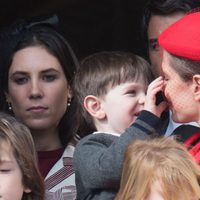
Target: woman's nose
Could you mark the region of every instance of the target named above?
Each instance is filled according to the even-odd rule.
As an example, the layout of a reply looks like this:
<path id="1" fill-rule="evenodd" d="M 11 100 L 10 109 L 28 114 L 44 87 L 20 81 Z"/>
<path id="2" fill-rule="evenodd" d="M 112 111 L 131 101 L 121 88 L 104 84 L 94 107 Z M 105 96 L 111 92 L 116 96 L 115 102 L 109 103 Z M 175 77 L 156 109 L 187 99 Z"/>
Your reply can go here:
<path id="1" fill-rule="evenodd" d="M 41 98 L 43 95 L 43 91 L 41 86 L 38 80 L 33 80 L 35 81 L 31 81 L 30 92 L 30 96 L 29 94 L 30 98 Z"/>

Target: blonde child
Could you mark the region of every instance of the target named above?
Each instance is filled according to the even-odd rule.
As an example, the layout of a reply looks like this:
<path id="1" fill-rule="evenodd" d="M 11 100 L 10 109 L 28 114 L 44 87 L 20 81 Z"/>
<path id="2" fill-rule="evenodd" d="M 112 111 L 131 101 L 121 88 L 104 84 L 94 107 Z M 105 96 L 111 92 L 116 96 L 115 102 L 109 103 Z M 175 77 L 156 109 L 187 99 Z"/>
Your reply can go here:
<path id="1" fill-rule="evenodd" d="M 43 180 L 39 172 L 37 167 L 37 163 L 36 154 L 32 137 L 28 129 L 23 125 L 15 120 L 16 119 L 4 113 L 0 113 L 0 199 L 11 200 L 44 200 L 44 189 Z"/>
<path id="2" fill-rule="evenodd" d="M 123 167 L 120 189 L 117 196 L 114 200 L 184 200 L 196 200 L 200 199 L 200 168 L 186 149 L 182 144 L 178 143 L 171 138 L 157 138 L 150 140 L 137 140 L 131 143 L 128 147 L 125 153 L 125 157 Z"/>

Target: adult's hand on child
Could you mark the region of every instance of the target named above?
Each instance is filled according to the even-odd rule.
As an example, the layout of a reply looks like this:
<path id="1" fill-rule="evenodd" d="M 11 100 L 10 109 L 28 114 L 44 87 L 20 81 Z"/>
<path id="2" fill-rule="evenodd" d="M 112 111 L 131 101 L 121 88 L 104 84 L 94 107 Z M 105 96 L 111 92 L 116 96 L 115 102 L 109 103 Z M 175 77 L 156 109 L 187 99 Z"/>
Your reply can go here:
<path id="1" fill-rule="evenodd" d="M 157 106 L 156 103 L 156 94 L 161 91 L 163 90 L 164 85 L 164 81 L 163 77 L 160 76 L 150 83 L 150 85 L 148 86 L 146 98 L 145 99 L 144 110 L 146 110 L 154 114 L 158 117 L 160 117 L 162 113 L 167 107 L 167 103 L 164 101 L 160 102 Z"/>

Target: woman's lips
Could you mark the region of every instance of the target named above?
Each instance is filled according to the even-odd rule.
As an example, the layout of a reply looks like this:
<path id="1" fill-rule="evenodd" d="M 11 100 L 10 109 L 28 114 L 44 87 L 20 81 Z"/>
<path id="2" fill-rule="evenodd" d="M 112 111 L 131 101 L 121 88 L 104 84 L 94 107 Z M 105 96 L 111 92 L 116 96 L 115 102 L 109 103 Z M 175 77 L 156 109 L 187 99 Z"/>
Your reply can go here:
<path id="1" fill-rule="evenodd" d="M 39 113 L 44 111 L 47 110 L 47 107 L 39 106 L 34 106 L 29 108 L 26 110 L 34 113 Z"/>

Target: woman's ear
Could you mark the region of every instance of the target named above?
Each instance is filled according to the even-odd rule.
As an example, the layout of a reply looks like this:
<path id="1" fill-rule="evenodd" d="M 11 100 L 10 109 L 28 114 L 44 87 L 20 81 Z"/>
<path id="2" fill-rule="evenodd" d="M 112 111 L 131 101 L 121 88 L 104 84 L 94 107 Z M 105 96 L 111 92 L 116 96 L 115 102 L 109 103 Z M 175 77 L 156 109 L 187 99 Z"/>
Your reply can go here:
<path id="1" fill-rule="evenodd" d="M 5 98 L 6 96 L 6 101 L 9 102 L 10 102 L 10 97 L 7 92 L 4 92 Z"/>
<path id="2" fill-rule="evenodd" d="M 103 108 L 102 109 L 102 104 L 100 99 L 99 98 L 92 95 L 89 95 L 85 97 L 84 102 L 84 106 L 88 113 L 93 117 L 97 119 L 103 119 L 107 116 L 106 115 Z"/>
<path id="3" fill-rule="evenodd" d="M 4 94 L 6 98 L 6 103 L 8 104 L 8 108 L 11 112 L 12 109 L 12 106 L 11 99 L 8 93 L 6 92 L 4 92 Z"/>
<path id="4" fill-rule="evenodd" d="M 68 85 L 67 93 L 67 97 L 71 99 L 73 96 L 72 90 L 70 86 Z"/>
<path id="5" fill-rule="evenodd" d="M 194 96 L 195 100 L 200 101 L 200 74 L 198 74 L 196 75 L 193 76 L 194 92 Z"/>

